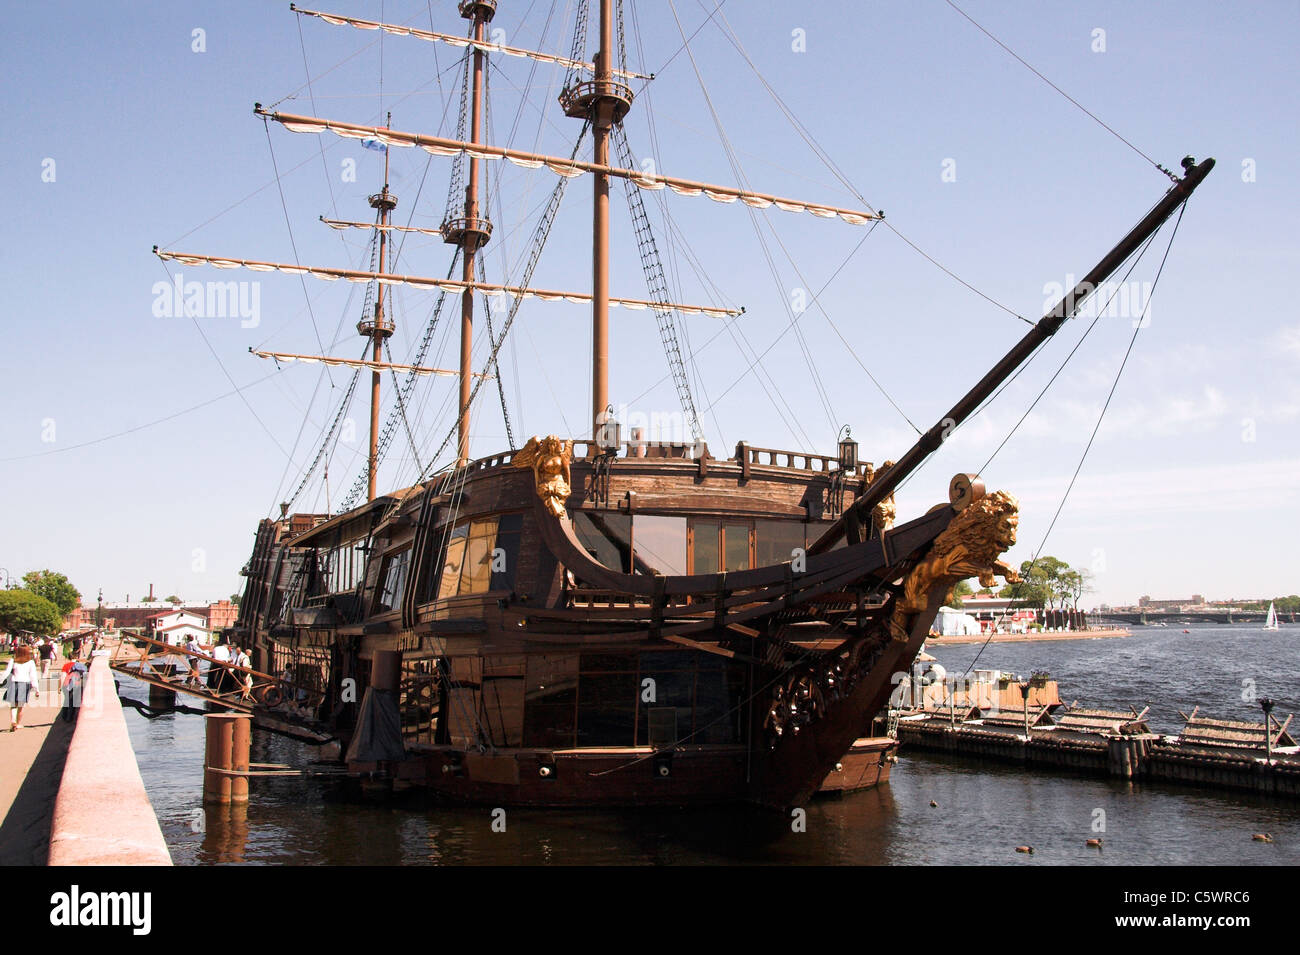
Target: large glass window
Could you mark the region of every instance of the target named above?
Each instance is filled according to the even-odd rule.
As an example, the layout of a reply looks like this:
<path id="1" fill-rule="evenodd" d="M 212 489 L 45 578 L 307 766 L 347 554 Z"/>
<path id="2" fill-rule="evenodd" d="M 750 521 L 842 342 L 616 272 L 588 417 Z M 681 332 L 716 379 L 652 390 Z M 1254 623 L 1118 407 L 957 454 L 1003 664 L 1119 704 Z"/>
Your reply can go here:
<path id="1" fill-rule="evenodd" d="M 354 591 L 364 575 L 368 547 L 364 540 L 356 540 L 343 543 L 321 553 L 321 569 L 327 592 L 333 594 Z"/>
<path id="2" fill-rule="evenodd" d="M 445 553 L 438 579 L 437 598 L 486 593 L 490 590 L 508 590 L 513 589 L 522 533 L 522 515 L 517 513 L 490 517 L 459 524 L 446 536 Z"/>
<path id="3" fill-rule="evenodd" d="M 441 577 L 437 595 L 439 599 L 451 597 L 457 594 L 469 532 L 469 524 L 463 524 L 451 530 L 446 544 Z"/>
<path id="4" fill-rule="evenodd" d="M 806 547 L 805 526 L 802 522 L 771 520 L 756 520 L 755 525 L 755 542 L 756 566 L 761 567 L 787 562 L 794 559 L 793 550 Z"/>
<path id="5" fill-rule="evenodd" d="M 725 561 L 723 568 L 726 573 L 750 569 L 750 532 L 749 523 L 727 523 L 723 529 L 723 537 Z"/>
<path id="6" fill-rule="evenodd" d="M 376 599 L 374 613 L 380 613 L 399 608 L 410 560 L 410 547 L 399 552 L 385 556 L 380 579 L 380 585 Z"/>
<path id="7" fill-rule="evenodd" d="M 634 540 L 637 572 L 648 573 L 652 570 L 667 576 L 687 575 L 687 518 L 637 514 L 633 520 Z"/>
<path id="8" fill-rule="evenodd" d="M 720 522 L 694 518 L 691 522 L 691 567 L 689 573 L 696 575 L 717 573 L 720 569 L 720 545 L 721 529 Z"/>
<path id="9" fill-rule="evenodd" d="M 576 535 L 593 558 L 611 569 L 631 572 L 632 520 L 631 516 L 614 513 L 598 513 L 576 510 L 572 516 Z"/>
<path id="10" fill-rule="evenodd" d="M 516 578 L 516 566 L 518 561 L 523 518 L 521 513 L 501 515 L 498 522 L 490 585 L 490 590 L 513 590 Z"/>
<path id="11" fill-rule="evenodd" d="M 733 743 L 741 741 L 745 668 L 715 656 L 687 651 L 546 655 L 527 658 L 523 745 L 538 747 L 668 745 L 675 743 Z"/>
<path id="12" fill-rule="evenodd" d="M 525 713 L 523 746 L 561 749 L 573 747 L 576 721 L 575 707 L 578 693 L 578 656 L 574 654 L 530 655 L 527 660 L 525 687 Z"/>
<path id="13" fill-rule="evenodd" d="M 487 593 L 492 575 L 493 552 L 497 528 L 497 520 L 492 518 L 487 520 L 475 521 L 470 525 L 468 540 L 466 545 L 464 564 L 457 593 L 461 595 Z"/>
<path id="14" fill-rule="evenodd" d="M 577 743 L 581 746 L 631 746 L 635 732 L 638 692 L 636 658 L 633 654 L 583 654 L 580 659 L 578 690 Z"/>

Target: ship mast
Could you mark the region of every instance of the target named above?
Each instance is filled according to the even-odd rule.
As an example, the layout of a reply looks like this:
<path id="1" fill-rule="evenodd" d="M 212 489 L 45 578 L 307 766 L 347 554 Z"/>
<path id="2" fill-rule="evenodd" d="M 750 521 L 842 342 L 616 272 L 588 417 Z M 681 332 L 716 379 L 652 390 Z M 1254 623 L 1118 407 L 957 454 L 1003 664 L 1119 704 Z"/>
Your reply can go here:
<path id="1" fill-rule="evenodd" d="M 593 244 L 593 270 L 592 395 L 593 437 L 599 437 L 599 417 L 608 405 L 609 231 L 609 175 L 602 172 L 594 175 Z M 602 94 L 612 80 L 610 57 L 612 48 L 612 0 L 601 0 L 600 27 L 600 47 L 595 56 L 597 92 Z M 594 161 L 601 166 L 609 166 L 609 143 L 615 99 L 600 95 L 593 105 L 594 147 Z"/>
<path id="2" fill-rule="evenodd" d="M 594 133 L 593 210 L 592 348 L 592 437 L 599 441 L 603 415 L 609 405 L 608 379 L 609 255 L 609 173 L 609 145 L 612 126 L 624 117 L 630 108 L 633 93 L 628 86 L 615 80 L 613 0 L 600 0 L 600 46 L 593 58 L 595 79 L 566 87 L 561 96 L 561 104 L 567 116 L 590 120 Z"/>
<path id="3" fill-rule="evenodd" d="M 382 361 L 383 342 L 394 333 L 395 325 L 390 321 L 386 321 L 384 315 L 384 283 L 378 281 L 373 320 L 362 319 L 357 326 L 359 335 L 372 339 L 373 346 L 373 361 L 376 365 L 372 369 L 369 446 L 367 470 L 367 501 L 373 501 L 376 495 L 377 448 L 378 440 L 381 372 L 379 366 Z M 378 266 L 380 274 L 386 272 L 386 248 L 388 235 L 389 215 L 396 205 L 396 197 L 389 192 L 389 150 L 385 147 L 384 183 L 381 192 L 369 197 L 370 206 L 378 210 L 380 215 Z M 386 124 L 392 124 L 390 112 Z"/>
<path id="4" fill-rule="evenodd" d="M 444 242 L 461 246 L 463 263 L 462 277 L 466 285 L 462 293 L 461 312 L 459 407 L 457 438 L 457 468 L 465 466 L 469 458 L 470 403 L 472 379 L 473 305 L 476 253 L 490 238 L 492 226 L 487 217 L 479 215 L 479 159 L 470 154 L 463 218 L 449 219 L 442 228 Z M 477 146 L 482 140 L 483 81 L 485 62 L 485 54 L 482 47 L 485 41 L 486 24 L 492 20 L 496 9 L 495 0 L 460 0 L 459 9 L 462 17 L 471 21 L 474 43 L 469 142 Z"/>

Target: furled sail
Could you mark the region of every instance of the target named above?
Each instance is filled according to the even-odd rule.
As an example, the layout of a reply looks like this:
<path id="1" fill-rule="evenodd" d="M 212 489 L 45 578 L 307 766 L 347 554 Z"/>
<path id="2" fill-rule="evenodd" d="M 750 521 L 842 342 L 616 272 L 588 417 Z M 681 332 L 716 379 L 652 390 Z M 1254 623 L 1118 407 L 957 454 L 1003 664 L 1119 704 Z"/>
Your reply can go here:
<path id="1" fill-rule="evenodd" d="M 382 231 L 416 233 L 433 236 L 441 236 L 443 231 L 439 228 L 430 228 L 394 225 L 371 222 L 362 222 L 331 219 L 321 216 L 320 221 L 336 230 L 341 230 L 350 228 Z"/>
<path id="2" fill-rule="evenodd" d="M 318 356 L 257 350 L 250 348 L 249 352 L 257 357 L 266 358 L 285 363 L 301 362 L 307 364 L 320 364 L 381 370 L 390 369 L 394 371 L 406 372 L 421 376 L 436 376 L 455 377 L 459 375 L 458 371 L 387 362 L 326 356 Z M 490 375 L 476 374 L 475 377 L 495 377 Z"/>
<path id="3" fill-rule="evenodd" d="M 668 188 L 682 196 L 704 196 L 718 202 L 729 203 L 739 200 L 745 204 L 757 208 L 775 207 L 787 212 L 804 212 L 822 218 L 838 218 L 852 225 L 860 225 L 883 218 L 879 213 L 845 208 L 725 186 L 707 184 L 645 171 L 625 169 L 596 163 L 444 138 L 320 118 L 273 112 L 263 109 L 258 103 L 255 112 L 279 123 L 291 132 L 308 133 L 330 132 L 344 138 L 376 140 L 390 146 L 418 147 L 433 155 L 450 156 L 463 153 L 473 158 L 488 160 L 503 159 L 526 168 L 545 167 L 558 175 L 571 178 L 588 173 L 603 173 L 630 181 L 642 189 L 657 190 Z"/>
<path id="4" fill-rule="evenodd" d="M 561 65 L 570 68 L 594 71 L 594 65 L 590 62 L 572 59 L 567 57 L 489 42 L 480 42 L 468 37 L 415 28 L 404 25 L 387 23 L 299 8 L 291 4 L 291 9 L 300 15 L 318 18 L 332 25 L 345 25 L 366 31 L 380 30 L 391 35 L 407 36 L 431 42 L 440 42 L 450 46 L 461 48 L 467 47 L 487 53 L 496 53 Z M 648 80 L 654 78 L 650 75 L 616 69 L 611 73 L 627 78 Z"/>
<path id="5" fill-rule="evenodd" d="M 489 295 L 507 295 L 518 298 L 536 298 L 543 301 L 565 301 L 576 304 L 591 303 L 591 293 L 552 290 L 438 278 L 270 262 L 167 251 L 155 247 L 154 252 L 160 259 L 174 261 L 187 265 L 208 265 L 221 269 L 245 268 L 254 271 L 277 271 L 289 274 L 305 274 L 324 281 L 336 281 L 341 278 L 356 283 L 375 281 L 385 285 L 398 285 L 456 293 L 469 289 L 481 291 Z M 672 308 L 687 314 L 696 314 L 711 317 L 728 317 L 742 314 L 744 309 L 670 303 L 665 304 L 643 299 L 609 298 L 610 305 L 635 310 L 654 308 Z"/>

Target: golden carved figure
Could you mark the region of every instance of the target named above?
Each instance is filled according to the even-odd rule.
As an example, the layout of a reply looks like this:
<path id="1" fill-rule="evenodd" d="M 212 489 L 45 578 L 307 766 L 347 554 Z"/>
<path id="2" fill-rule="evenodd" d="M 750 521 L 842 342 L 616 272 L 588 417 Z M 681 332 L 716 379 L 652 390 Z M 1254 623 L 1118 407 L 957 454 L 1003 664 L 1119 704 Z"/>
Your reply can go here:
<path id="1" fill-rule="evenodd" d="M 537 493 L 551 513 L 558 518 L 565 516 L 567 500 L 571 491 L 571 478 L 570 463 L 573 451 L 573 441 L 564 441 L 553 435 L 540 439 L 531 437 L 525 447 L 514 455 L 511 463 L 516 467 L 531 467 L 534 473 Z"/>
<path id="2" fill-rule="evenodd" d="M 890 629 L 894 639 L 905 641 L 910 631 L 911 618 L 928 609 L 931 594 L 937 590 L 947 593 L 958 581 L 975 576 L 985 588 L 996 586 L 995 575 L 1004 577 L 1008 583 L 1019 582 L 1019 573 L 999 559 L 1001 554 L 1015 544 L 1018 524 L 1018 503 L 1015 497 L 1003 490 L 978 498 L 957 513 L 948 526 L 936 539 L 927 557 L 910 571 L 904 582 L 903 591 L 898 597 L 890 623 Z"/>
<path id="3" fill-rule="evenodd" d="M 896 509 L 894 495 L 890 494 L 876 505 L 872 511 L 872 519 L 878 535 L 882 534 L 893 527 L 896 519 Z M 893 466 L 894 461 L 885 461 L 879 470 L 867 470 L 867 486 Z"/>

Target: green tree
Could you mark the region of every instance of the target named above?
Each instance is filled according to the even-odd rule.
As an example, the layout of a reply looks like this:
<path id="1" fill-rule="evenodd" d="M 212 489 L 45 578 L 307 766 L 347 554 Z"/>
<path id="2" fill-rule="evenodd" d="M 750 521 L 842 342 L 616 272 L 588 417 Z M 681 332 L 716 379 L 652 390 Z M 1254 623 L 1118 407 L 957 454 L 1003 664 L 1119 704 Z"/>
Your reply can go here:
<path id="1" fill-rule="evenodd" d="M 25 589 L 55 605 L 61 615 L 67 615 L 79 606 L 81 595 L 64 574 L 45 569 L 40 571 L 31 571 L 23 576 Z"/>
<path id="2" fill-rule="evenodd" d="M 1020 569 L 1021 582 L 1009 584 L 1001 590 L 1000 596 L 1014 600 L 1018 606 L 1038 608 L 1049 606 L 1054 598 L 1047 571 L 1041 558 L 1037 563 L 1029 561 L 1022 562 Z"/>
<path id="3" fill-rule="evenodd" d="M 168 602 L 174 605 L 176 604 L 180 604 L 182 601 L 180 597 L 176 595 L 171 595 L 164 599 Z"/>
<path id="4" fill-rule="evenodd" d="M 1061 574 L 1062 587 L 1074 610 L 1078 611 L 1078 603 L 1083 595 L 1094 591 L 1092 572 L 1086 568 L 1070 568 Z"/>
<path id="5" fill-rule="evenodd" d="M 27 630 L 41 635 L 58 633 L 62 625 L 62 614 L 54 603 L 26 589 L 17 589 L 0 592 L 0 629 L 13 633 Z"/>
<path id="6" fill-rule="evenodd" d="M 955 584 L 950 592 L 944 606 L 959 610 L 964 610 L 964 605 L 962 599 L 964 596 L 968 596 L 974 593 L 973 589 L 968 580 L 963 580 Z"/>
<path id="7" fill-rule="evenodd" d="M 238 593 L 233 593 L 230 598 L 233 605 L 240 606 L 241 602 L 241 595 Z"/>

